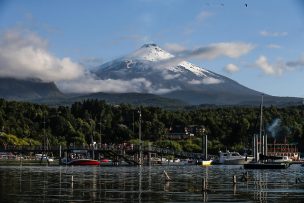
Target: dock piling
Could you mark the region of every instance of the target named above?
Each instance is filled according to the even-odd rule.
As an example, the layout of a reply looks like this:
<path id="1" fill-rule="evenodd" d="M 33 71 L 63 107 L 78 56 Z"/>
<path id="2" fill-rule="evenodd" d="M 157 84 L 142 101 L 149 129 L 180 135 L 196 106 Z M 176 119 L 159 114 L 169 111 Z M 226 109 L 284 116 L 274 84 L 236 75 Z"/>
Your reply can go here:
<path id="1" fill-rule="evenodd" d="M 207 184 L 205 178 L 203 178 L 202 181 L 202 189 L 204 193 L 207 189 Z"/>
<path id="2" fill-rule="evenodd" d="M 237 182 L 237 180 L 236 175 L 233 175 L 233 179 L 232 179 L 234 186 Z"/>
<path id="3" fill-rule="evenodd" d="M 165 180 L 167 181 L 171 181 L 171 179 L 165 170 L 163 171 L 165 172 L 163 172 L 165 176 Z"/>

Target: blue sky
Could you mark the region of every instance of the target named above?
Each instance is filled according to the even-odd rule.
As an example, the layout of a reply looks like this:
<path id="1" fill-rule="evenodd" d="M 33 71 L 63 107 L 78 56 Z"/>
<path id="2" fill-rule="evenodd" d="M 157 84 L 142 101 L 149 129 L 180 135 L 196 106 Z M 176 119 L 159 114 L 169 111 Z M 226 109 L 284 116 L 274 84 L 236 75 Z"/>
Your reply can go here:
<path id="1" fill-rule="evenodd" d="M 59 82 L 65 80 L 72 80 L 81 76 L 85 68 L 98 65 L 126 54 L 135 50 L 145 43 L 155 43 L 164 49 L 176 53 L 182 50 L 194 50 L 205 47 L 216 46 L 221 49 L 220 43 L 233 44 L 241 44 L 251 48 L 241 51 L 238 46 L 234 47 L 236 55 L 232 55 L 223 50 L 226 54 L 215 57 L 195 57 L 187 59 L 191 62 L 232 79 L 247 87 L 273 95 L 304 97 L 303 81 L 304 75 L 304 3 L 299 0 L 165 0 L 122 0 L 118 1 L 98 0 L 70 0 L 34 1 L 1 0 L 0 5 L 0 66 L 0 76 L 10 76 L 27 77 L 31 75 L 47 80 L 53 80 Z"/>

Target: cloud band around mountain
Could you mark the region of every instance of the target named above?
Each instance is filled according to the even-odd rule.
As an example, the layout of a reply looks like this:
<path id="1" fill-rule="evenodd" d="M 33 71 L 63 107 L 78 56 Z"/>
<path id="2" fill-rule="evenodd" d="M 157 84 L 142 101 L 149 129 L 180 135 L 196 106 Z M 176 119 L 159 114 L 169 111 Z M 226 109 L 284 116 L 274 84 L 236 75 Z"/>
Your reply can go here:
<path id="1" fill-rule="evenodd" d="M 207 46 L 200 47 L 195 49 L 187 49 L 181 45 L 177 44 L 166 44 L 165 47 L 166 47 L 171 51 L 172 51 L 177 58 L 181 58 L 186 59 L 194 58 L 204 60 L 212 60 L 223 56 L 233 58 L 237 58 L 248 53 L 255 48 L 255 45 L 251 44 L 252 43 L 236 42 L 222 42 L 218 43 L 214 43 Z"/>
<path id="2" fill-rule="evenodd" d="M 165 88 L 158 88 L 154 87 L 150 81 L 144 78 L 135 78 L 130 80 L 110 79 L 103 80 L 99 79 L 96 79 L 92 76 L 87 75 L 87 76 L 78 79 L 73 81 L 62 81 L 58 83 L 62 90 L 62 91 L 67 92 L 73 93 L 78 92 L 84 93 L 101 92 L 122 93 L 133 92 L 144 92 L 154 94 L 164 94 L 169 92 L 174 91 L 179 89 L 179 87 Z"/>

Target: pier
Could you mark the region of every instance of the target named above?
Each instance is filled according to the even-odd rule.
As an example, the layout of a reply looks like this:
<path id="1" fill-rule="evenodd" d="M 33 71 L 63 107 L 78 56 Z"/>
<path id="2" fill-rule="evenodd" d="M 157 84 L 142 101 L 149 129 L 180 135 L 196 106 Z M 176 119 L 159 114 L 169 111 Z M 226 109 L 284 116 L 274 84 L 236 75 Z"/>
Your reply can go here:
<path id="1" fill-rule="evenodd" d="M 141 163 L 151 163 L 151 158 L 171 156 L 175 158 L 186 159 L 190 159 L 197 160 L 203 157 L 203 153 L 196 153 L 181 151 L 176 151 L 171 149 L 155 147 L 156 146 L 141 146 L 141 148 L 137 145 L 126 145 L 122 144 L 114 145 L 109 145 L 103 144 L 105 145 L 91 147 L 93 146 L 72 146 L 68 147 L 54 146 L 48 146 L 47 149 L 42 146 L 14 145 L 9 145 L 4 147 L 0 146 L 0 153 L 11 153 L 17 155 L 26 155 L 28 156 L 38 154 L 44 154 L 51 155 L 59 159 L 68 156 L 68 154 L 79 151 L 85 152 L 90 157 L 94 157 L 99 159 L 103 157 L 106 158 L 111 159 L 115 162 L 124 161 L 131 165 L 138 165 Z M 142 154 L 142 158 L 144 162 L 140 162 L 140 151 Z"/>

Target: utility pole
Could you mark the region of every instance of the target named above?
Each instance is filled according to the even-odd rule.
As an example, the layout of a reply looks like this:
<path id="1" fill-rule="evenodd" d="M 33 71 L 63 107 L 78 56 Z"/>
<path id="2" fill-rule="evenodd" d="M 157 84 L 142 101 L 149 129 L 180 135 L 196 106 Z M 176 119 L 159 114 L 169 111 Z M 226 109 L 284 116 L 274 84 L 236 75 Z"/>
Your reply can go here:
<path id="1" fill-rule="evenodd" d="M 101 144 L 102 140 L 101 135 L 102 121 L 101 118 L 102 120 L 102 114 L 100 114 L 100 119 L 99 126 L 100 124 L 99 128 L 100 140 L 99 139 L 100 147 L 101 149 L 102 142 Z"/>
<path id="2" fill-rule="evenodd" d="M 260 110 L 260 125 L 259 140 L 259 144 L 260 142 L 259 147 L 259 153 L 263 153 L 264 149 L 264 145 L 262 137 L 263 121 L 263 96 L 264 96 L 262 93 L 262 98 Z"/>
<path id="3" fill-rule="evenodd" d="M 142 120 L 141 109 L 138 110 L 139 116 L 139 163 L 141 167 L 142 163 L 142 140 L 141 135 L 142 137 L 141 132 L 141 124 Z"/>
<path id="4" fill-rule="evenodd" d="M 45 127 L 46 129 L 46 124 L 45 111 L 43 114 L 43 126 L 44 140 L 43 144 L 44 146 L 43 145 L 44 153 L 46 153 L 46 143 L 47 145 L 46 140 L 46 132 Z"/>

